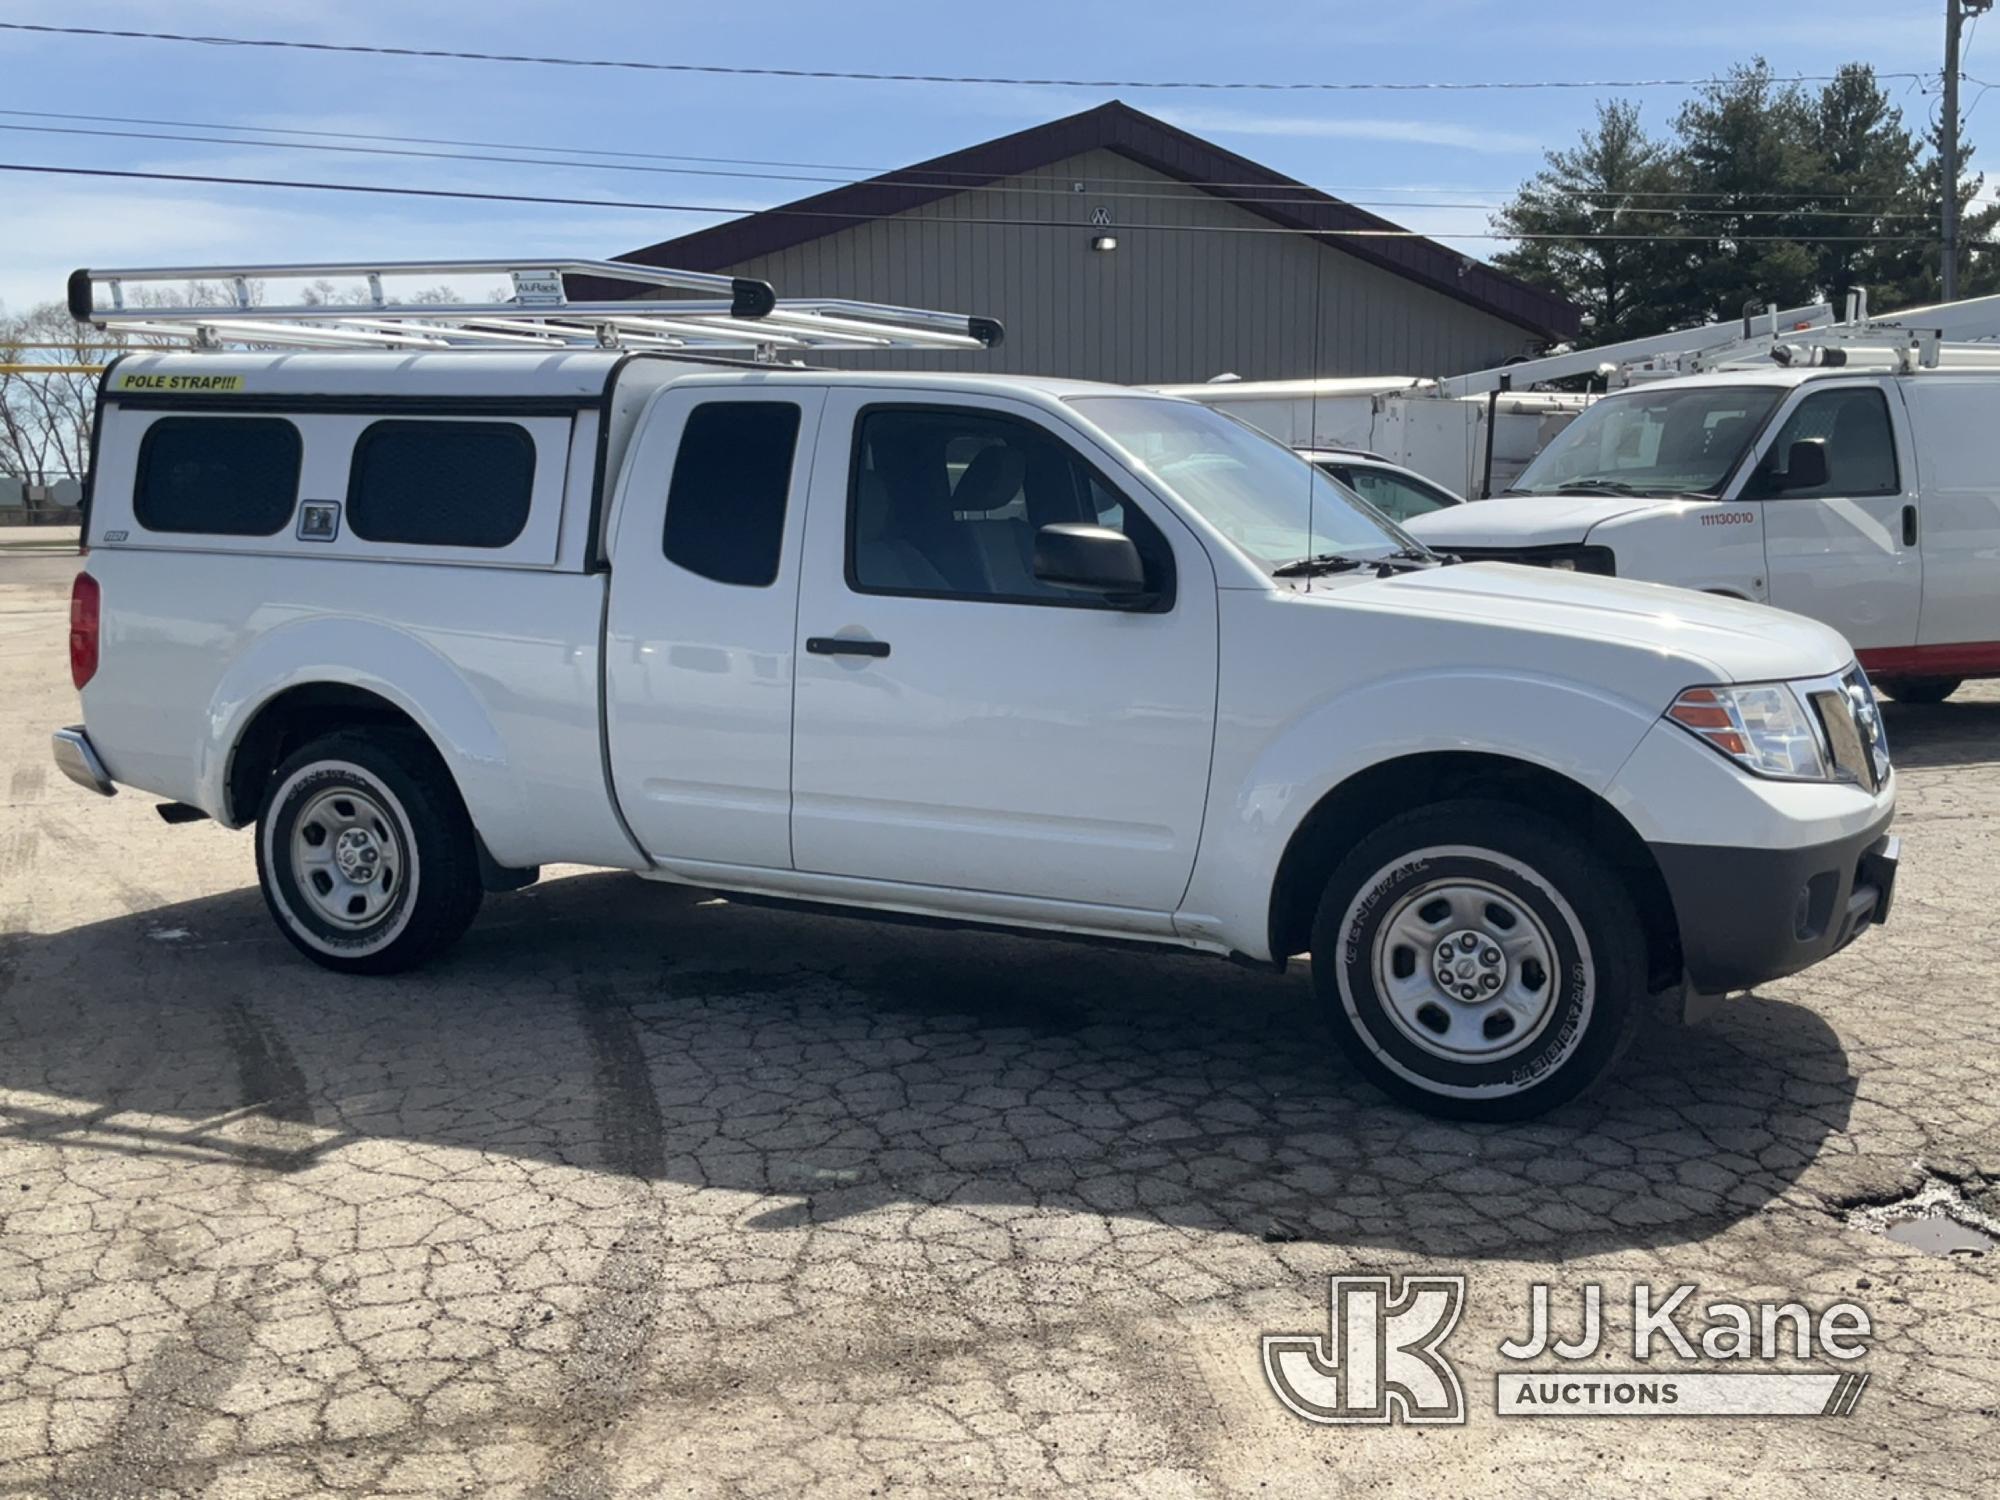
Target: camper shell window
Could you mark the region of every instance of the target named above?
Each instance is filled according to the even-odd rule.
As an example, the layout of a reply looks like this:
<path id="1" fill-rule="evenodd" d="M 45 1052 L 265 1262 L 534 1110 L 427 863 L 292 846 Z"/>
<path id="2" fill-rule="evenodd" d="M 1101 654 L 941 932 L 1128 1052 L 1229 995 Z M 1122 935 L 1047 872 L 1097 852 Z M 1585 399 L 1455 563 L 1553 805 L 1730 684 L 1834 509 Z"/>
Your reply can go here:
<path id="1" fill-rule="evenodd" d="M 277 534 L 289 524 L 298 498 L 302 456 L 300 433 L 291 422 L 273 418 L 203 416 L 159 418 L 147 428 L 140 444 L 132 510 L 139 525 L 152 532 L 261 537 Z"/>
<path id="2" fill-rule="evenodd" d="M 526 526 L 530 513 L 536 458 L 535 442 L 522 426 L 502 421 L 396 420 L 377 421 L 362 432 L 355 445 L 347 495 L 347 524 L 353 535 L 367 542 L 497 549 L 516 541 Z"/>

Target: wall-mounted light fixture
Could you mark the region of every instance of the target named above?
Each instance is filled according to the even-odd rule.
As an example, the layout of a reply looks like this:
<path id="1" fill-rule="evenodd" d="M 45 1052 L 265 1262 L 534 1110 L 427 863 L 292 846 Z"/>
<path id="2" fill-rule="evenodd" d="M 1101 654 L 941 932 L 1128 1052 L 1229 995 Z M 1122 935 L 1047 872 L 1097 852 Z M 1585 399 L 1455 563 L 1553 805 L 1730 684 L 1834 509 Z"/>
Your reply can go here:
<path id="1" fill-rule="evenodd" d="M 1114 234 L 1099 234 L 1092 238 L 1090 244 L 1091 249 L 1095 252 L 1105 253 L 1115 251 L 1119 242 Z"/>

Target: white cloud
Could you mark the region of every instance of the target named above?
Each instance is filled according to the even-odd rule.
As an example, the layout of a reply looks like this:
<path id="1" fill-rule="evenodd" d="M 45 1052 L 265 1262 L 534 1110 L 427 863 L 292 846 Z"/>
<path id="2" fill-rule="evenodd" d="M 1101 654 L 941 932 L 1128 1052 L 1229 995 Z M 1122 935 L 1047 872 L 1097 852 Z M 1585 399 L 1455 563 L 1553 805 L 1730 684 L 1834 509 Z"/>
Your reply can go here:
<path id="1" fill-rule="evenodd" d="M 1485 154 L 1539 153 L 1542 143 L 1540 137 L 1436 120 L 1324 115 L 1264 115 L 1227 109 L 1168 107 L 1153 112 L 1183 129 L 1202 134 L 1274 137 L 1347 139 L 1442 147 Z"/>

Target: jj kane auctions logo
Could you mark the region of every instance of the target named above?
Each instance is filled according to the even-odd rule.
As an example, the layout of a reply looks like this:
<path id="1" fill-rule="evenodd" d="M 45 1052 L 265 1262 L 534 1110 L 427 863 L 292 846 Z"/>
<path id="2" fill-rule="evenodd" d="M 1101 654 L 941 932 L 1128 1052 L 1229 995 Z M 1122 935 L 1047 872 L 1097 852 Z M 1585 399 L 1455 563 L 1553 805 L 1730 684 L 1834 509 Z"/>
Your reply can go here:
<path id="1" fill-rule="evenodd" d="M 1467 1283 L 1463 1275 L 1403 1276 L 1331 1276 L 1326 1333 L 1268 1334 L 1261 1343 L 1266 1382 L 1288 1410 L 1316 1424 L 1464 1424 L 1468 1410 L 1459 1372 L 1441 1350 L 1464 1311 Z M 1854 1370 L 1575 1370 L 1604 1346 L 1603 1289 L 1593 1282 L 1581 1288 L 1575 1337 L 1563 1337 L 1553 1330 L 1549 1286 L 1531 1286 L 1526 1335 L 1499 1344 L 1502 1359 L 1522 1365 L 1554 1358 L 1558 1366 L 1503 1370 L 1496 1378 L 1495 1411 L 1502 1416 L 1709 1415 L 1850 1415 L 1870 1377 Z M 1632 1287 L 1631 1355 L 1644 1364 L 1661 1352 L 1685 1361 L 1858 1360 L 1873 1329 L 1867 1311 L 1847 1301 L 1816 1312 L 1801 1303 L 1708 1302 L 1698 1327 L 1692 1320 L 1695 1285 L 1680 1285 L 1661 1298 L 1649 1284 Z"/>

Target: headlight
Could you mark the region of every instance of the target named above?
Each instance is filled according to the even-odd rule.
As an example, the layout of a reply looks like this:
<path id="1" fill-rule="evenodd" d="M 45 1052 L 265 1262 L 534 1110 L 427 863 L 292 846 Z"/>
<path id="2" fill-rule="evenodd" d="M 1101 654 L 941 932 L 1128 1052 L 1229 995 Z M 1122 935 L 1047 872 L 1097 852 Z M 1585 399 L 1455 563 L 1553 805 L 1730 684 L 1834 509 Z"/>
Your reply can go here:
<path id="1" fill-rule="evenodd" d="M 1830 780 L 1829 761 L 1819 732 L 1805 703 L 1788 683 L 1693 687 L 1682 693 L 1669 708 L 1665 716 L 1753 772 L 1772 777 L 1812 780 Z"/>
<path id="2" fill-rule="evenodd" d="M 1545 565 L 1555 570 L 1589 573 L 1604 576 L 1615 576 L 1616 571 L 1614 554 L 1609 547 L 1580 545 L 1549 550 L 1544 559 Z"/>

